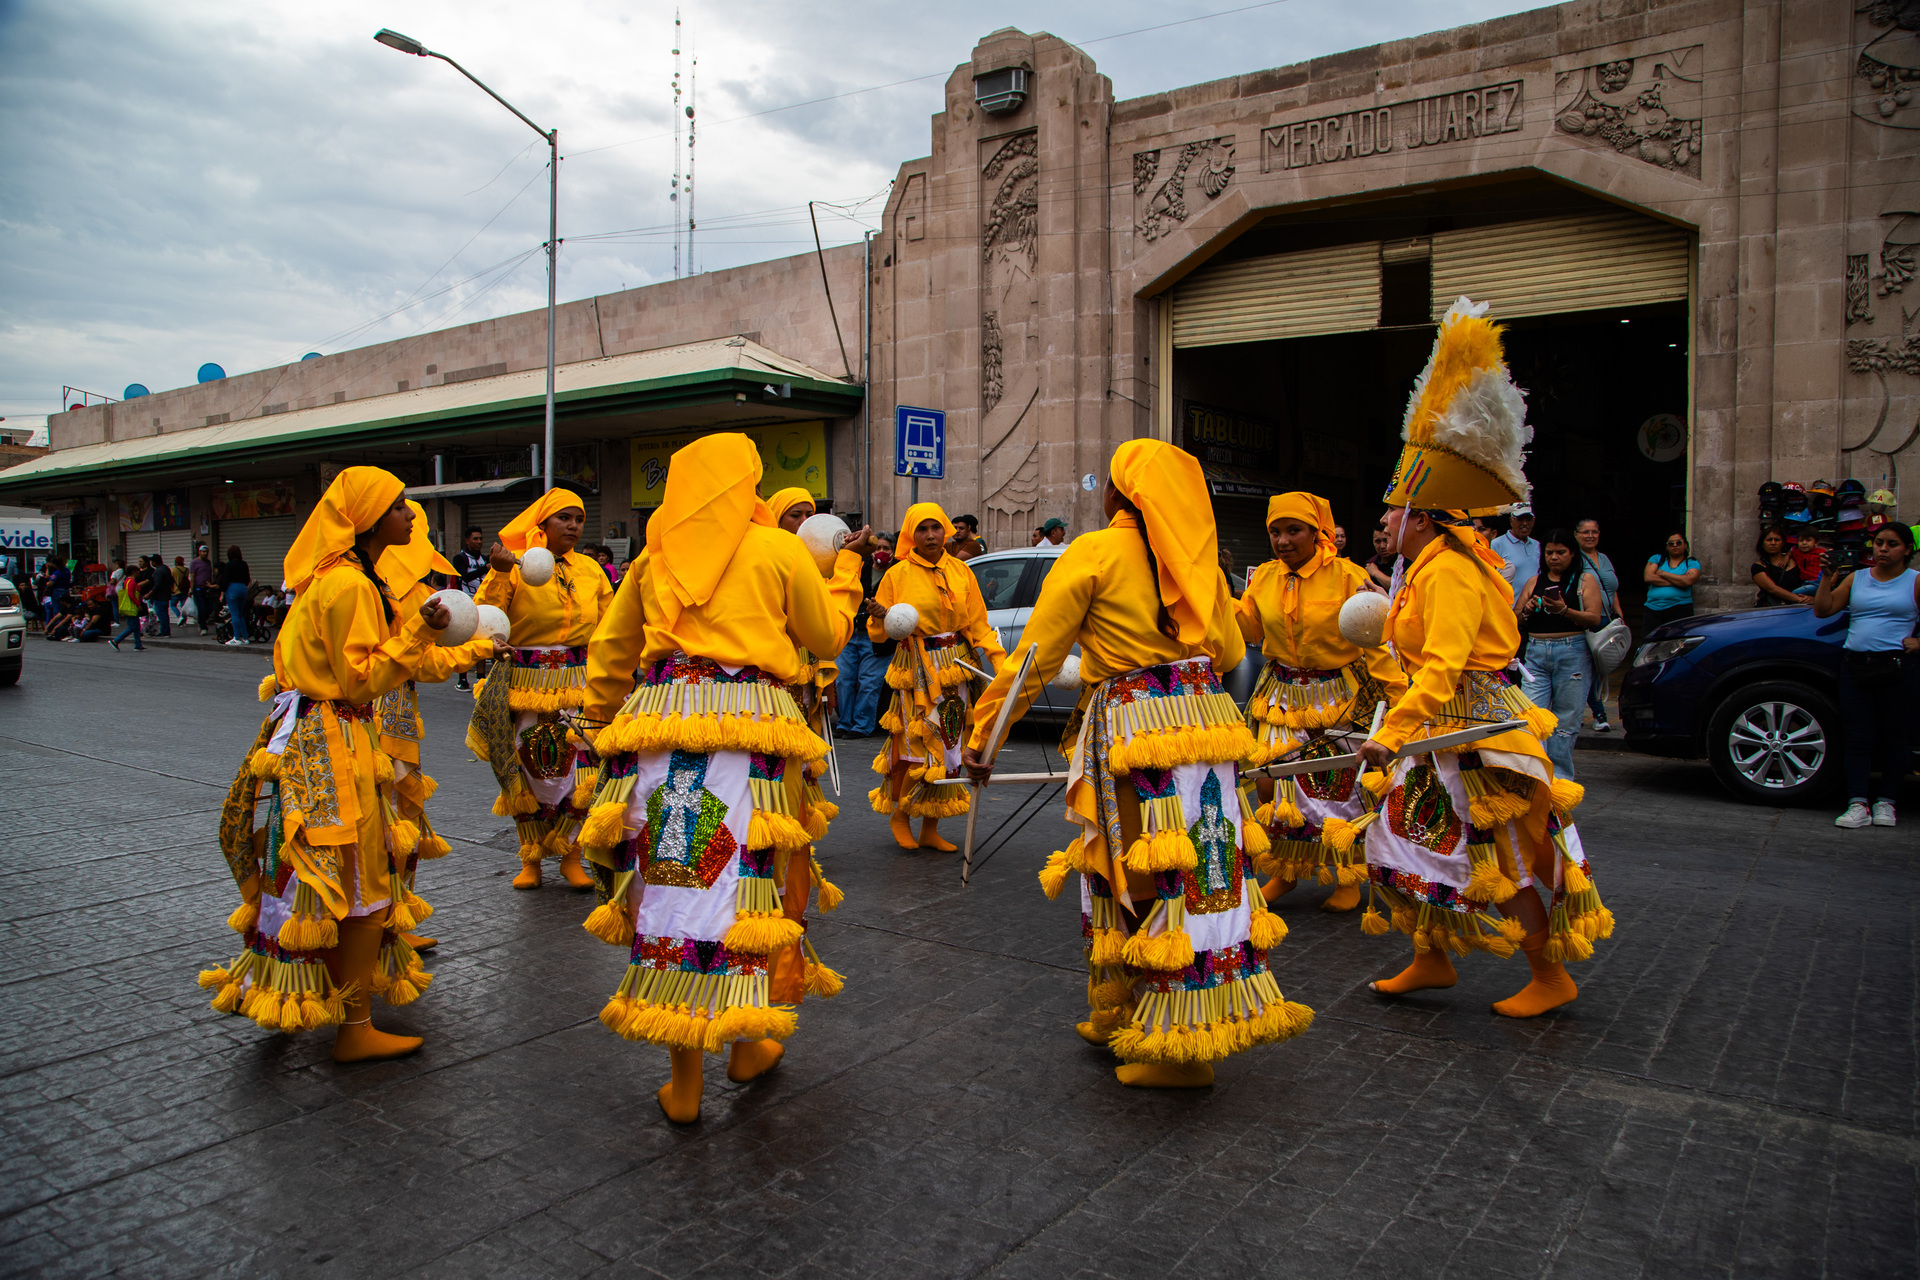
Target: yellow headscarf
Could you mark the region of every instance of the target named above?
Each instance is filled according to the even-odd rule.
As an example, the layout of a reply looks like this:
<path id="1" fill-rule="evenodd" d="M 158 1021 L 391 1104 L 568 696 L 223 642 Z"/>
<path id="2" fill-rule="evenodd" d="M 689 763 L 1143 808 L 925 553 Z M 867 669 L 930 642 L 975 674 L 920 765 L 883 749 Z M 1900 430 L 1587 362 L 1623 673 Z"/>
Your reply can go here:
<path id="1" fill-rule="evenodd" d="M 499 541 L 507 549 L 517 554 L 531 547 L 543 547 L 547 546 L 543 523 L 554 515 L 570 507 L 586 508 L 583 500 L 572 491 L 557 487 L 549 490 L 507 524 L 500 532 Z"/>
<path id="2" fill-rule="evenodd" d="M 298 594 L 307 590 L 314 578 L 352 551 L 355 535 L 369 530 L 384 516 L 404 491 L 404 483 L 386 470 L 368 465 L 344 468 L 330 484 L 296 538 L 283 563 L 284 582 Z"/>
<path id="3" fill-rule="evenodd" d="M 672 454 L 663 501 L 647 525 L 649 561 L 656 575 L 656 591 L 666 627 L 672 628 L 685 608 L 703 606 L 711 597 L 720 578 L 736 552 L 750 524 L 773 525 L 775 520 L 767 504 L 756 496 L 763 465 L 758 449 L 747 436 L 737 433 L 716 433 L 698 439 Z"/>
<path id="4" fill-rule="evenodd" d="M 805 504 L 817 506 L 814 497 L 807 488 L 798 486 L 781 489 L 766 499 L 766 503 L 776 524 L 795 505 Z"/>
<path id="5" fill-rule="evenodd" d="M 1145 534 L 1158 566 L 1158 587 L 1161 599 L 1175 621 L 1181 644 L 1197 645 L 1207 636 L 1221 592 L 1217 534 L 1210 498 L 1200 463 L 1194 456 L 1163 441 L 1138 439 L 1125 442 L 1115 451 L 1108 474 L 1115 487 L 1141 513 Z"/>
<path id="6" fill-rule="evenodd" d="M 389 548 L 381 556 L 376 567 L 382 579 L 399 595 L 404 595 L 406 588 L 420 581 L 431 571 L 454 577 L 458 572 L 432 544 L 429 526 L 422 505 L 410 498 L 406 503 L 415 516 L 410 542 Z"/>
<path id="7" fill-rule="evenodd" d="M 1334 523 L 1330 506 L 1322 497 L 1305 491 L 1294 491 L 1270 497 L 1266 520 L 1269 527 L 1278 520 L 1293 519 L 1312 527 L 1317 531 L 1313 556 L 1296 571 L 1282 563 L 1282 610 L 1286 617 L 1297 622 L 1300 616 L 1303 593 L 1294 574 L 1304 577 L 1313 573 L 1337 557 L 1338 552 L 1331 534 Z"/>
<path id="8" fill-rule="evenodd" d="M 913 535 L 919 525 L 930 519 L 939 521 L 943 529 L 943 543 L 954 535 L 954 527 L 941 506 L 933 502 L 922 502 L 910 505 L 905 514 L 899 539 L 896 545 L 895 558 L 904 559 L 913 554 Z"/>

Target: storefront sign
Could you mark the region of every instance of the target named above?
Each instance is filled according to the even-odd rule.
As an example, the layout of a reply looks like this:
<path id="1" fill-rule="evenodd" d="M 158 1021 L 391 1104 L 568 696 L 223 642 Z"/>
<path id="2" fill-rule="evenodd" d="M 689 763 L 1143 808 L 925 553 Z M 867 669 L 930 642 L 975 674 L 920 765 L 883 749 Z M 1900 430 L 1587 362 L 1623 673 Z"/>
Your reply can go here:
<path id="1" fill-rule="evenodd" d="M 0 547 L 9 551 L 40 550 L 51 550 L 54 545 L 53 532 L 53 518 L 49 516 L 0 517 Z"/>
<path id="2" fill-rule="evenodd" d="M 817 503 L 827 498 L 827 434 L 824 420 L 744 428 L 742 432 L 755 442 L 763 461 L 762 497 L 784 488 L 805 487 Z M 692 433 L 669 436 L 643 436 L 630 439 L 632 508 L 645 509 L 659 506 L 663 499 L 670 457 L 675 452 L 706 433 Z"/>
<path id="3" fill-rule="evenodd" d="M 1273 463 L 1275 432 L 1271 422 L 1200 403 L 1185 400 L 1183 406 L 1184 448 L 1206 463 L 1260 470 L 1270 469 Z"/>
<path id="4" fill-rule="evenodd" d="M 225 520 L 294 515 L 296 510 L 294 486 L 286 481 L 263 484 L 222 484 L 213 486 L 211 493 L 211 507 L 214 519 Z"/>
<path id="5" fill-rule="evenodd" d="M 161 491 L 154 493 L 123 494 L 118 497 L 120 530 L 124 532 L 184 529 L 188 527 L 189 514 L 186 494 L 179 491 Z"/>
<path id="6" fill-rule="evenodd" d="M 1523 128 L 1523 81 L 1515 81 L 1262 129 L 1262 171 L 1287 170 L 1515 131 Z"/>

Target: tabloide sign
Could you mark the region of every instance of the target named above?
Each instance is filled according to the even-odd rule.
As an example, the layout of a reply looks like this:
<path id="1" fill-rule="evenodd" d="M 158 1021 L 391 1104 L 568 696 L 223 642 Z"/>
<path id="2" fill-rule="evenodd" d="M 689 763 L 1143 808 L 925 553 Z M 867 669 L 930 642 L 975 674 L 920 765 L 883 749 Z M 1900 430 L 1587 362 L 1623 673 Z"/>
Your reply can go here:
<path id="1" fill-rule="evenodd" d="M 1523 81 L 1516 80 L 1411 101 L 1262 128 L 1261 171 L 1288 170 L 1517 131 L 1523 127 Z"/>

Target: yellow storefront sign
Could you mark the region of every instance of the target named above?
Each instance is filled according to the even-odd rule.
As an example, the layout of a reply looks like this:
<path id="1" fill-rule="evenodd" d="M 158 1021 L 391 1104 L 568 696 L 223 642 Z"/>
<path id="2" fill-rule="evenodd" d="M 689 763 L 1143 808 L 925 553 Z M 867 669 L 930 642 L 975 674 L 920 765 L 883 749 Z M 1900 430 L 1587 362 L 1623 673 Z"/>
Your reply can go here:
<path id="1" fill-rule="evenodd" d="M 828 462 L 826 422 L 820 420 L 741 429 L 759 449 L 764 469 L 760 492 L 763 497 L 787 487 L 805 487 L 818 502 L 828 497 Z M 645 509 L 659 506 L 663 500 L 669 461 L 673 453 L 706 433 L 691 433 L 668 436 L 643 436 L 630 439 L 632 508 Z"/>

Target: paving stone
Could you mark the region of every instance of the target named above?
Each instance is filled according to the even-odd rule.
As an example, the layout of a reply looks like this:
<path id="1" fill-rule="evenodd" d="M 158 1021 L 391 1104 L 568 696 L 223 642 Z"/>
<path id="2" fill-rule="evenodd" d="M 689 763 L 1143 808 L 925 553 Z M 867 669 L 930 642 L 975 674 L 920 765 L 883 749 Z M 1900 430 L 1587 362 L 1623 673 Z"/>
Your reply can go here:
<path id="1" fill-rule="evenodd" d="M 1514 1024 L 1485 1009 L 1525 981 L 1520 964 L 1468 958 L 1455 989 L 1386 1001 L 1363 984 L 1406 963 L 1405 946 L 1315 909 L 1327 890 L 1307 885 L 1278 905 L 1292 932 L 1273 960 L 1282 988 L 1318 1012 L 1307 1036 L 1222 1063 L 1213 1090 L 1161 1094 L 1119 1088 L 1108 1055 L 1078 1040 L 1084 985 L 1075 903 L 1039 895 L 1034 872 L 1065 836 L 1052 803 L 958 884 L 957 856 L 898 852 L 862 801 L 859 763 L 822 857 L 848 904 L 811 922 L 813 940 L 849 983 L 838 1001 L 809 1001 L 780 1070 L 740 1087 L 709 1065 L 703 1120 L 684 1130 L 665 1123 L 651 1095 L 666 1076 L 665 1053 L 608 1035 L 596 1020 L 625 960 L 579 928 L 591 897 L 561 889 L 512 892 L 513 832 L 491 812 L 491 778 L 459 745 L 468 700 L 447 686 L 423 688 L 435 824 L 457 851 L 422 868 L 419 888 L 435 906 L 432 990 L 381 1023 L 429 1038 L 422 1054 L 396 1063 L 336 1067 L 321 1036 L 274 1036 L 210 1010 L 193 974 L 237 949 L 223 921 L 237 899 L 213 841 L 219 800 L 258 721 L 257 664 L 181 649 L 142 656 L 161 679 L 129 683 L 110 649 L 50 647 L 0 711 L 0 824 L 0 1017 L 0 1275 L 544 1276 L 1475 1276 L 1907 1274 L 1920 1258 L 1920 1132 L 1913 845 L 1888 832 L 1837 833 L 1825 812 L 1734 805 L 1698 764 L 1583 753 L 1581 826 L 1619 930 L 1577 974 L 1581 999 L 1543 1020 Z M 1035 732 L 1010 747 L 1014 767 L 1043 765 Z M 1019 797 L 993 791 L 980 830 L 992 831 Z M 871 743 L 844 744 L 843 764 L 871 756 Z"/>

